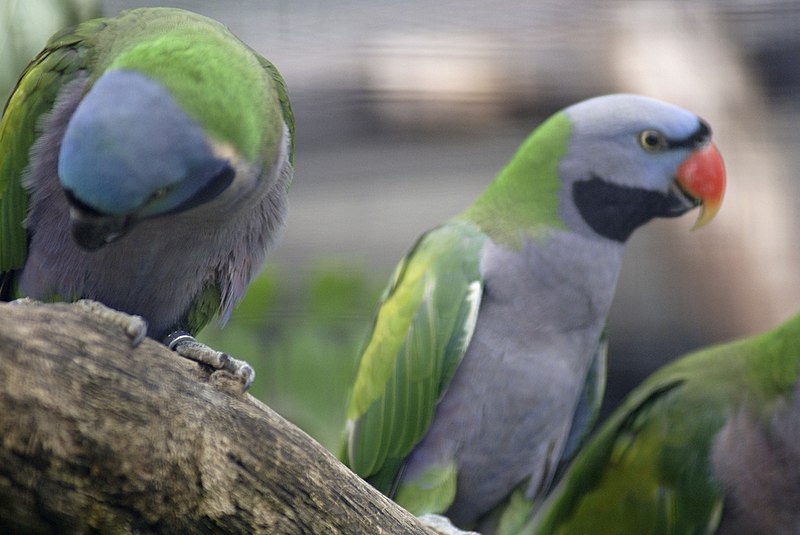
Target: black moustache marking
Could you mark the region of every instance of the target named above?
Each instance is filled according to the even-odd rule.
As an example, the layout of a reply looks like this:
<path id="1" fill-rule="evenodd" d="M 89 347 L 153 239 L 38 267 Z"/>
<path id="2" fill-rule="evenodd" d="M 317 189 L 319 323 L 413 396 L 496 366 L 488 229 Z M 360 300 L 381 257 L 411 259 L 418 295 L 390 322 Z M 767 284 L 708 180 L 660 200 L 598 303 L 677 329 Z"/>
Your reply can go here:
<path id="1" fill-rule="evenodd" d="M 612 240 L 625 243 L 635 229 L 656 217 L 676 217 L 695 207 L 696 201 L 675 187 L 667 193 L 619 185 L 606 181 L 594 175 L 591 179 L 575 182 L 572 189 L 573 200 L 580 214 L 589 227 L 598 234 Z"/>

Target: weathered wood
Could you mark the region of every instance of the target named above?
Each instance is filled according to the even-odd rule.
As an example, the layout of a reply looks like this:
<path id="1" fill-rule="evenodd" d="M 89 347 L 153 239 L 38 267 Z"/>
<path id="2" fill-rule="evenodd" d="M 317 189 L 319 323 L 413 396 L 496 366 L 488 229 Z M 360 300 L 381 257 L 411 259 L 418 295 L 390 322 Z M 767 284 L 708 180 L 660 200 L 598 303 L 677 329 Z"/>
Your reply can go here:
<path id="1" fill-rule="evenodd" d="M 351 473 L 315 441 L 251 396 L 235 397 L 210 383 L 208 373 L 148 338 L 134 349 L 119 328 L 84 310 L 67 304 L 24 306 L 0 304 L 0 533 L 255 533 L 288 534 L 430 533 L 408 514 Z"/>

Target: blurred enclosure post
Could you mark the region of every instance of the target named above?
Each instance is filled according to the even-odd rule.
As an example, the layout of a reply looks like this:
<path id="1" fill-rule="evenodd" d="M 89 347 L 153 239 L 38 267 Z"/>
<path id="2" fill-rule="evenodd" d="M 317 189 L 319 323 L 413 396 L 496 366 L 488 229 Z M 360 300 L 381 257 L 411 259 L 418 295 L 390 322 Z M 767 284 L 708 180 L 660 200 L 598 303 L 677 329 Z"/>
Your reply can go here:
<path id="1" fill-rule="evenodd" d="M 255 364 L 259 375 L 254 390 L 262 399 L 331 447 L 337 446 L 346 390 L 380 287 L 418 234 L 468 205 L 542 118 L 571 102 L 602 93 L 633 92 L 673 101 L 708 119 L 728 167 L 729 191 L 718 218 L 700 231 L 690 233 L 691 215 L 679 221 L 659 221 L 639 231 L 631 240 L 611 320 L 610 370 L 607 409 L 656 366 L 694 347 L 762 330 L 800 309 L 800 229 L 798 168 L 800 136 L 800 3 L 758 0 L 597 2 L 587 0 L 396 2 L 285 0 L 161 0 L 158 4 L 187 8 L 218 19 L 278 66 L 287 81 L 297 120 L 296 171 L 287 230 L 268 267 L 224 331 L 209 329 L 204 339 Z M 1 0 L 3 65 L 18 71 L 33 52 L 9 40 L 22 25 L 38 26 L 39 16 L 28 16 L 32 0 Z M 104 15 L 152 3 L 139 0 L 98 1 Z"/>

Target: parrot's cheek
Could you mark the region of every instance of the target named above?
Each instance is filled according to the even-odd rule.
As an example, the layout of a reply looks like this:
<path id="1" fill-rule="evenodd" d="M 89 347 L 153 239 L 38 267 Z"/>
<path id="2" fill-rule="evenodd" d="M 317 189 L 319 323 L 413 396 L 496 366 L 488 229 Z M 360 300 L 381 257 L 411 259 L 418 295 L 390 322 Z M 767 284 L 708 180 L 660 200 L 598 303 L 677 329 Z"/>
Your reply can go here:
<path id="1" fill-rule="evenodd" d="M 70 208 L 70 231 L 75 242 L 83 249 L 89 251 L 95 251 L 125 235 L 132 226 L 132 217 L 118 217 L 88 214 L 76 208 Z"/>

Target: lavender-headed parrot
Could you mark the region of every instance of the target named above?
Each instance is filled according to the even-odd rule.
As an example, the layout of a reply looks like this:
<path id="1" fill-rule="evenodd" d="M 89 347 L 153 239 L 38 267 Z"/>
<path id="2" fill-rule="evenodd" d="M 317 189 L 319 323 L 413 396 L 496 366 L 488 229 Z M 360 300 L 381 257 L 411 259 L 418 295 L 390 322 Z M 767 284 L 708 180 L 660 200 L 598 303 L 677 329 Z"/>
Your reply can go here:
<path id="1" fill-rule="evenodd" d="M 662 102 L 634 95 L 608 95 L 580 102 L 553 115 L 535 130 L 479 198 L 460 215 L 423 235 L 397 268 L 383 296 L 361 359 L 348 407 L 343 459 L 353 470 L 415 514 L 444 513 L 460 527 L 471 527 L 523 483 L 527 498 L 536 499 L 550 486 L 559 463 L 572 454 L 595 418 L 605 381 L 604 327 L 621 265 L 626 240 L 636 228 L 656 217 L 676 217 L 702 204 L 697 227 L 711 219 L 721 203 L 725 180 L 724 167 L 707 124 L 692 113 Z"/>
<path id="2" fill-rule="evenodd" d="M 662 368 L 637 387 L 585 445 L 529 525 L 513 532 L 517 534 L 577 534 L 640 535 L 670 533 L 767 535 L 800 533 L 800 337 L 800 314 L 770 332 L 696 351 Z"/>
<path id="3" fill-rule="evenodd" d="M 287 192 L 293 173 L 293 118 L 284 82 L 275 67 L 214 20 L 180 9 L 146 8 L 124 12 L 115 18 L 94 19 L 56 33 L 23 73 L 6 105 L 0 125 L 0 298 L 7 300 L 24 295 L 38 300 L 93 300 L 146 321 L 149 336 L 169 344 L 180 353 L 236 373 L 247 387 L 254 376 L 250 367 L 197 343 L 192 337 L 217 313 L 224 322 L 261 266 L 284 222 Z"/>

